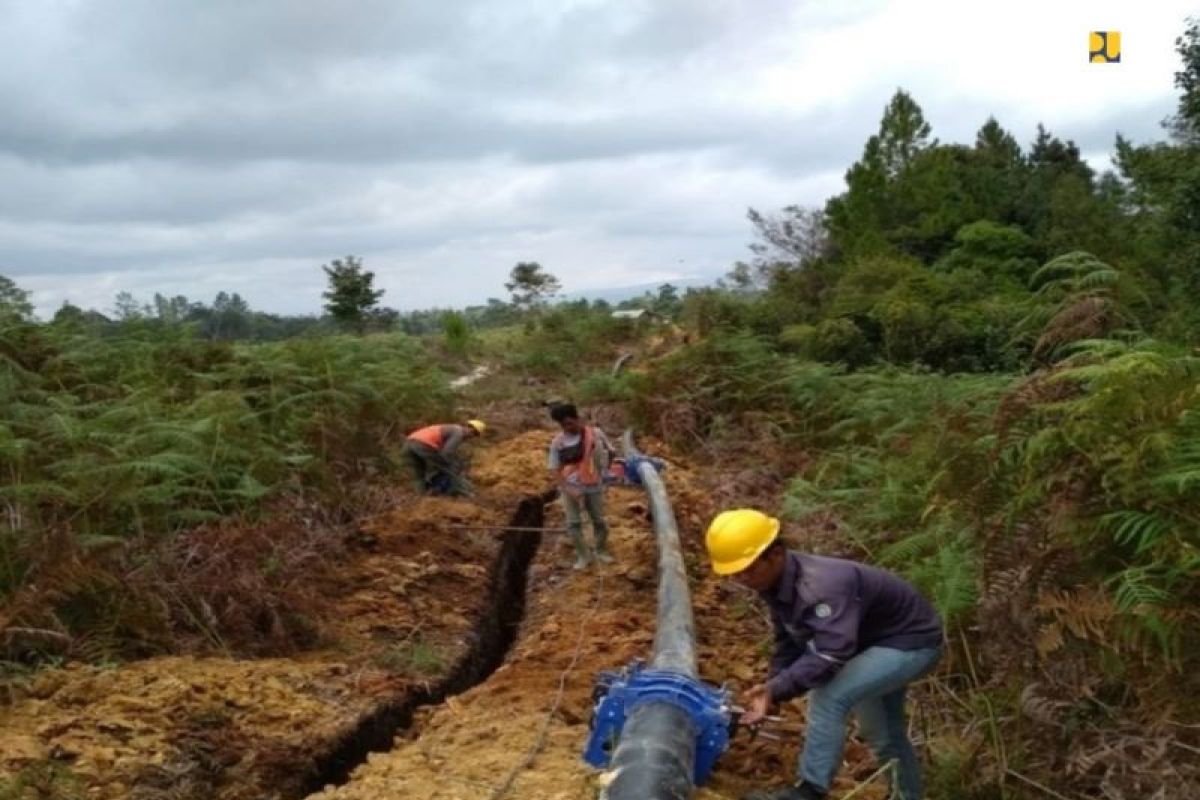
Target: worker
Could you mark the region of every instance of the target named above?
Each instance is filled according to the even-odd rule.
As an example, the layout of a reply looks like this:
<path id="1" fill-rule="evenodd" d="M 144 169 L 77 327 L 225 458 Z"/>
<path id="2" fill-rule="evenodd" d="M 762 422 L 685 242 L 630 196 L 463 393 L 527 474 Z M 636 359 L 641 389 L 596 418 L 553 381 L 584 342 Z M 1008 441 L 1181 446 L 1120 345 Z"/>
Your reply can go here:
<path id="1" fill-rule="evenodd" d="M 433 494 L 468 495 L 472 492 L 470 485 L 462 474 L 462 469 L 456 454 L 459 447 L 466 439 L 483 435 L 486 430 L 485 423 L 477 419 L 472 419 L 463 424 L 435 424 L 420 428 L 407 436 L 403 449 L 416 478 L 418 491 Z"/>
<path id="2" fill-rule="evenodd" d="M 893 796 L 901 800 L 920 800 L 922 790 L 919 763 L 906 731 L 905 698 L 907 686 L 931 671 L 941 657 L 943 637 L 941 621 L 931 604 L 912 586 L 889 572 L 854 561 L 812 555 L 787 549 L 779 537 L 780 521 L 752 508 L 725 511 L 713 519 L 705 538 L 713 571 L 757 592 L 769 608 L 774 630 L 774 651 L 766 680 L 750 688 L 741 699 L 746 709 L 738 722 L 752 726 L 761 723 L 773 705 L 808 693 L 808 723 L 796 783 L 747 795 L 744 800 L 819 800 L 827 795 L 840 764 L 849 712 L 855 712 L 862 732 L 881 763 L 892 762 Z"/>
<path id="3" fill-rule="evenodd" d="M 549 449 L 548 468 L 560 491 L 569 535 L 575 547 L 576 559 L 573 566 L 578 570 L 586 569 L 593 562 L 593 551 L 583 539 L 582 516 L 585 509 L 591 521 L 594 544 L 594 558 L 604 565 L 614 561 L 607 547 L 608 529 L 604 514 L 604 476 L 607 470 L 612 447 L 601 428 L 583 423 L 575 406 L 569 403 L 555 403 L 550 410 L 550 415 L 562 428 L 552 441 Z"/>

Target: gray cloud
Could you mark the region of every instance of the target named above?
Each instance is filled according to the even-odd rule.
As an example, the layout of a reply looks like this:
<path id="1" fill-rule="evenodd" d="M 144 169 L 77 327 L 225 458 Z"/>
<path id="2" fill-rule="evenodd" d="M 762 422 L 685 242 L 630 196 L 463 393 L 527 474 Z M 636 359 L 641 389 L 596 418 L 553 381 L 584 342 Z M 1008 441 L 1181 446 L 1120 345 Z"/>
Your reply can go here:
<path id="1" fill-rule="evenodd" d="M 850 69 L 872 53 L 848 51 L 798 74 L 770 99 L 757 94 L 776 66 L 886 10 L 883 0 L 843 4 L 714 0 L 433 2 L 294 0 L 85 0 L 41 4 L 0 0 L 6 23 L 0 33 L 0 271 L 33 290 L 43 314 L 66 298 L 102 306 L 120 289 L 181 292 L 207 298 L 226 286 L 271 310 L 318 309 L 322 261 L 350 252 L 366 256 L 396 305 L 463 303 L 502 293 L 503 276 L 515 260 L 539 258 L 574 288 L 686 275 L 715 275 L 746 252 L 745 208 L 821 202 L 839 188 L 841 173 L 858 155 L 897 82 L 914 92 L 942 140 L 968 140 L 991 113 L 1027 145 L 1039 120 L 1020 103 L 982 93 L 954 94 L 930 71 Z M 1168 73 L 1160 95 L 1120 98 L 1084 114 L 1064 94 L 1062 117 L 1040 120 L 1090 154 L 1107 152 L 1118 129 L 1138 139 L 1152 138 L 1171 104 Z"/>

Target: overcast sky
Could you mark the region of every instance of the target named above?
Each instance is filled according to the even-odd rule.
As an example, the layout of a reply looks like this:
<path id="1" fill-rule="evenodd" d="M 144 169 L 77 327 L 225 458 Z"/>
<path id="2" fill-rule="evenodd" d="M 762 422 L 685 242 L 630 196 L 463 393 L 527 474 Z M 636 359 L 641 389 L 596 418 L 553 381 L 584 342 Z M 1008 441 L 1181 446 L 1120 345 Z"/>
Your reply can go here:
<path id="1" fill-rule="evenodd" d="M 65 301 L 108 311 L 117 292 L 181 294 L 210 303 L 217 290 L 240 292 L 256 309 L 285 313 L 319 312 L 323 262 L 348 253 L 363 257 L 390 305 L 401 309 L 466 304 L 505 294 L 502 285 L 514 262 L 534 259 L 559 276 L 568 291 L 721 275 L 753 239 L 745 210 L 820 203 L 835 192 L 897 86 L 911 91 L 942 141 L 969 141 L 990 113 L 1027 145 L 1041 120 L 1054 134 L 1075 140 L 1094 164 L 1104 166 L 1117 130 L 1139 141 L 1161 138 L 1160 120 L 1174 110 L 1174 47 L 1194 0 L 1008 0 L 1000 4 L 958 0 L 556 0 L 0 0 L 0 271 L 31 292 L 43 318 Z M 1089 30 L 1120 30 L 1124 42 L 1121 65 L 1092 65 L 1086 55 Z"/>

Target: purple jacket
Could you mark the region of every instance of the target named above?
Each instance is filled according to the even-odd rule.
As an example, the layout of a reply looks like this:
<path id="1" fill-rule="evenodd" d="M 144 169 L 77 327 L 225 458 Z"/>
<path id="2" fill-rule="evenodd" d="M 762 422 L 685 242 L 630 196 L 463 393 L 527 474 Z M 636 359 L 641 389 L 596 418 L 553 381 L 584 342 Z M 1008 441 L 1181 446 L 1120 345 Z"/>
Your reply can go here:
<path id="1" fill-rule="evenodd" d="M 940 620 L 932 605 L 909 584 L 889 572 L 856 562 L 789 551 L 779 586 L 762 594 L 770 609 L 775 631 L 775 651 L 771 660 L 768 690 L 773 701 L 788 700 L 829 681 L 849 659 L 874 645 L 903 650 L 916 650 L 941 646 L 943 634 Z"/>

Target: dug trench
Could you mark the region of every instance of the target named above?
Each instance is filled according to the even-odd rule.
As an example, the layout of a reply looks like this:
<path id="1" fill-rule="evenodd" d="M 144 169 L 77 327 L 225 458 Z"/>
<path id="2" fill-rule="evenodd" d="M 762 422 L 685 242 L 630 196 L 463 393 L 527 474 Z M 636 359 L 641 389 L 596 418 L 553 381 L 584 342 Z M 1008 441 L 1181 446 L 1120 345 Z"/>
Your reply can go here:
<path id="1" fill-rule="evenodd" d="M 283 800 L 309 795 L 315 800 L 375 800 L 380 797 L 479 800 L 541 797 L 553 800 L 594 800 L 601 777 L 580 759 L 587 736 L 595 676 L 650 654 L 655 627 L 656 551 L 644 494 L 634 487 L 616 487 L 606 495 L 614 564 L 575 573 L 566 541 L 553 535 L 499 535 L 466 529 L 507 524 L 551 528 L 562 524 L 560 504 L 527 499 L 543 488 L 547 429 L 533 429 L 481 448 L 471 472 L 481 496 L 473 501 L 405 496 L 362 526 L 374 544 L 339 568 L 334 580 L 319 588 L 326 600 L 326 638 L 320 649 L 287 658 L 259 659 L 171 656 L 107 668 L 78 664 L 46 672 L 15 701 L 0 708 L 0 779 L 49 761 L 68 766 L 94 800 Z M 713 578 L 703 557 L 702 532 L 716 502 L 707 470 L 650 443 L 642 443 L 670 463 L 664 475 L 681 533 L 695 610 L 701 678 L 739 690 L 758 680 L 770 628 L 756 604 Z M 790 773 L 798 743 L 737 738 L 699 798 L 727 798 Z M 433 670 L 394 657 L 402 643 L 417 641 L 444 658 Z M 864 776 L 861 748 L 850 748 L 847 779 Z M 869 790 L 855 795 L 863 800 L 883 796 Z"/>
<path id="2" fill-rule="evenodd" d="M 315 649 L 270 658 L 200 650 L 113 664 L 69 663 L 0 685 L 0 788 L 53 776 L 54 790 L 83 792 L 92 800 L 287 800 L 344 775 L 370 748 L 390 745 L 392 729 L 403 725 L 420 703 L 440 700 L 480 679 L 502 661 L 520 621 L 526 573 L 538 543 L 528 535 L 512 541 L 478 529 L 540 519 L 541 503 L 518 505 L 544 488 L 545 431 L 534 429 L 482 448 L 471 471 L 479 492 L 474 499 L 419 497 L 400 485 L 389 497 L 386 509 L 362 519 L 345 554 L 312 575 L 304 588 L 320 637 Z M 259 548 L 278 546 L 263 537 Z"/>
<path id="3" fill-rule="evenodd" d="M 607 493 L 607 516 L 616 563 L 577 572 L 569 568 L 570 556 L 563 540 L 549 540 L 536 552 L 529 570 L 525 614 L 517 637 L 503 663 L 480 684 L 414 712 L 413 735 L 398 738 L 391 750 L 373 754 L 343 783 L 312 796 L 312 800 L 374 800 L 385 797 L 437 800 L 595 800 L 605 777 L 581 761 L 593 705 L 592 692 L 596 675 L 650 655 L 656 624 L 657 551 L 643 491 L 619 486 Z M 682 538 L 695 612 L 699 666 L 703 680 L 739 690 L 759 681 L 771 630 L 760 607 L 711 575 L 703 553 L 702 530 L 713 511 L 712 491 L 702 479 L 703 469 L 645 441 L 647 451 L 670 460 L 664 476 Z M 799 736 L 777 741 L 738 736 L 719 762 L 712 783 L 695 793 L 698 800 L 726 800 L 740 796 L 748 788 L 779 781 L 791 774 L 799 746 Z M 853 743 L 846 751 L 848 766 L 837 788 L 843 792 L 872 771 L 863 746 Z M 862 800 L 880 800 L 887 791 L 883 786 L 866 786 L 855 795 Z M 547 529 L 561 523 L 561 511 L 556 503 L 548 509 Z M 799 720 L 799 708 L 787 709 L 789 720 Z"/>
<path id="4" fill-rule="evenodd" d="M 411 690 L 396 700 L 385 703 L 367 715 L 335 745 L 328 754 L 319 758 L 300 794 L 305 797 L 326 788 L 343 784 L 355 768 L 366 761 L 369 754 L 390 750 L 397 736 L 411 727 L 415 712 L 422 707 L 439 704 L 487 679 L 503 662 L 516 638 L 525 610 L 527 580 L 530 566 L 541 544 L 541 533 L 522 532 L 504 532 L 490 574 L 484 609 L 469 636 L 469 648 L 445 676 L 435 682 Z M 541 528 L 544 523 L 546 503 L 553 498 L 553 493 L 522 499 L 508 525 L 518 528 Z"/>

